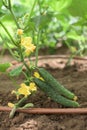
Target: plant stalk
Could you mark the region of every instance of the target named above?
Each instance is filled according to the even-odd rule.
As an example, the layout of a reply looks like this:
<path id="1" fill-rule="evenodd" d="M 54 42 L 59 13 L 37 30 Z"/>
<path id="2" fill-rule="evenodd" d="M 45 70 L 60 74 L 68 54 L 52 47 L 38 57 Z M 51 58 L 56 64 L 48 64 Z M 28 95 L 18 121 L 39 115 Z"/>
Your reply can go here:
<path id="1" fill-rule="evenodd" d="M 20 52 L 21 63 L 22 61 L 24 65 L 28 71 L 29 73 L 30 71 L 30 70 L 28 66 L 24 60 L 24 58 L 22 53 L 21 46 L 20 49 L 19 48 Z"/>
<path id="2" fill-rule="evenodd" d="M 16 18 L 12 10 L 13 9 L 9 9 L 9 11 L 10 11 L 15 22 L 18 29 L 20 28 Z"/>
<path id="3" fill-rule="evenodd" d="M 8 35 L 10 39 L 15 46 L 17 46 L 14 40 L 7 29 L 1 21 L 0 22 L 0 23 L 3 28 Z"/>
<path id="4" fill-rule="evenodd" d="M 29 22 L 33 12 L 34 8 L 36 4 L 37 0 L 35 0 L 31 9 L 30 13 L 27 24 L 25 27 L 25 30 Z"/>
<path id="5" fill-rule="evenodd" d="M 17 102 L 19 103 L 16 103 L 13 109 L 12 109 L 10 113 L 9 118 L 13 118 L 15 113 L 18 108 L 22 107 L 23 103 L 27 100 L 27 97 L 24 97 Z"/>
<path id="6" fill-rule="evenodd" d="M 11 4 L 11 0 L 8 0 L 8 5 L 7 7 L 4 2 L 4 5 L 10 12 L 14 20 L 17 27 L 18 28 L 20 28 L 16 18 L 12 9 Z"/>
<path id="7" fill-rule="evenodd" d="M 41 34 L 39 29 L 37 37 L 36 49 L 36 53 L 35 56 L 36 58 L 35 63 L 35 67 L 37 67 L 38 61 L 38 57 L 39 47 L 40 35 Z"/>

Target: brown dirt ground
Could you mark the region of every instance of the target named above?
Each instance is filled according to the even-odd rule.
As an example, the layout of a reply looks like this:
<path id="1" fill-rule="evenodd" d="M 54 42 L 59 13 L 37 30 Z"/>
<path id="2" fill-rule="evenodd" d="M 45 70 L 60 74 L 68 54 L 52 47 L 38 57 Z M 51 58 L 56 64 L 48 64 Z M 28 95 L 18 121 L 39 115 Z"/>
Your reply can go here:
<path id="1" fill-rule="evenodd" d="M 0 130 L 87 130 L 87 115 L 65 115 L 39 115 L 35 114 L 35 115 L 32 114 L 16 113 L 15 117 L 13 119 L 9 119 L 9 113 L 5 112 L 0 112 Z M 78 96 L 78 102 L 79 102 L 81 106 L 79 107 L 87 107 L 87 71 L 84 67 L 85 61 L 83 64 L 83 70 L 81 70 L 77 68 L 82 68 L 77 65 L 73 64 L 73 65 L 67 68 L 65 67 L 62 69 L 57 68 L 53 69 L 52 69 L 48 67 L 48 71 L 62 84 L 67 88 L 73 92 Z M 15 102 L 16 99 L 15 96 L 11 95 L 11 89 L 12 91 L 15 87 L 15 83 L 12 81 L 11 81 L 9 77 L 5 75 L 0 75 L 0 105 L 7 106 L 8 101 Z M 43 92 L 39 90 L 38 92 L 29 99 L 29 102 L 33 102 L 35 105 L 35 107 L 56 108 L 64 107 L 59 104 L 54 102 L 46 96 Z M 21 83 L 22 82 L 24 77 L 22 76 L 21 76 L 15 80 L 19 83 Z M 81 65 L 82 67 L 82 62 Z M 61 63 L 63 63 L 62 61 Z"/>

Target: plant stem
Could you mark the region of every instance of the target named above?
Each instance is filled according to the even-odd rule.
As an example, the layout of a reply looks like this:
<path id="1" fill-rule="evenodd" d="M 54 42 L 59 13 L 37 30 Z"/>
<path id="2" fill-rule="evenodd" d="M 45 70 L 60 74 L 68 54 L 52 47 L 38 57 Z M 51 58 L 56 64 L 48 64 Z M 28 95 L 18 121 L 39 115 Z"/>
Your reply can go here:
<path id="1" fill-rule="evenodd" d="M 34 8 L 36 4 L 37 0 L 35 0 L 31 9 L 30 13 L 27 24 L 25 27 L 26 28 L 29 22 L 33 12 Z"/>
<path id="2" fill-rule="evenodd" d="M 11 110 L 11 111 L 9 115 L 9 118 L 13 118 L 15 113 L 17 109 L 16 106 Z"/>
<path id="3" fill-rule="evenodd" d="M 27 69 L 28 71 L 29 72 L 30 72 L 29 68 L 25 61 L 24 62 L 24 58 L 22 52 L 21 47 L 19 47 L 20 53 L 21 62 L 23 62 L 23 63 Z"/>
<path id="4" fill-rule="evenodd" d="M 20 28 L 16 18 L 12 10 L 13 9 L 9 9 L 9 11 L 10 11 L 15 22 L 18 29 Z"/>
<path id="5" fill-rule="evenodd" d="M 13 12 L 11 5 L 11 0 L 8 0 L 8 9 L 10 12 L 16 24 L 17 28 L 20 28 L 16 18 Z"/>
<path id="6" fill-rule="evenodd" d="M 23 104 L 27 99 L 29 97 L 24 97 L 17 102 L 19 103 L 16 103 L 14 107 L 11 111 L 9 117 L 9 118 L 13 118 L 14 115 L 16 111 L 20 106 L 21 108 Z"/>
<path id="7" fill-rule="evenodd" d="M 16 18 L 13 12 L 11 5 L 11 0 L 8 0 L 8 4 L 7 6 L 3 0 L 3 5 L 9 10 L 16 24 L 17 28 L 20 28 Z"/>
<path id="8" fill-rule="evenodd" d="M 41 5 L 40 0 L 38 0 L 39 10 L 40 16 L 41 14 Z"/>
<path id="9" fill-rule="evenodd" d="M 3 5 L 7 8 L 8 8 L 7 4 L 5 3 L 6 1 L 5 2 L 2 0 Z"/>
<path id="10" fill-rule="evenodd" d="M 36 58 L 35 63 L 35 67 L 37 67 L 38 59 L 38 55 L 39 47 L 40 35 L 40 29 L 38 32 L 37 39 L 36 48 L 36 52 L 35 56 Z"/>
<path id="11" fill-rule="evenodd" d="M 20 107 L 22 107 L 23 103 L 27 100 L 28 97 L 24 97 L 17 102 L 19 103 L 16 103 L 17 108 Z"/>
<path id="12" fill-rule="evenodd" d="M 15 46 L 17 46 L 14 40 L 7 29 L 1 21 L 0 22 L 0 23 L 3 28 L 8 35 L 10 39 Z"/>
<path id="13" fill-rule="evenodd" d="M 12 1 L 8 0 L 8 7 L 11 8 L 11 2 Z"/>

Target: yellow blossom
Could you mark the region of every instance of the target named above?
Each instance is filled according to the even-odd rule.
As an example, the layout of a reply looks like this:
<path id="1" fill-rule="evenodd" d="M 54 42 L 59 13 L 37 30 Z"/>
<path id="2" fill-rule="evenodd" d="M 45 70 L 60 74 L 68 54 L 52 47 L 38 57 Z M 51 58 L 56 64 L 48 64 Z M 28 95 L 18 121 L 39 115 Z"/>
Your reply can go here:
<path id="1" fill-rule="evenodd" d="M 30 37 L 21 37 L 21 45 L 26 46 L 27 46 L 32 43 L 32 38 Z"/>
<path id="2" fill-rule="evenodd" d="M 14 107 L 14 104 L 10 102 L 8 102 L 8 106 L 12 108 Z"/>
<path id="3" fill-rule="evenodd" d="M 18 35 L 22 35 L 23 34 L 23 30 L 22 29 L 18 29 L 17 32 Z"/>
<path id="4" fill-rule="evenodd" d="M 30 55 L 32 51 L 33 52 L 35 49 L 37 47 L 32 44 L 29 44 L 29 45 L 25 47 L 25 52 L 26 56 Z"/>
<path id="5" fill-rule="evenodd" d="M 38 72 L 34 72 L 34 76 L 37 78 L 40 78 L 40 76 Z"/>
<path id="6" fill-rule="evenodd" d="M 32 38 L 30 37 L 22 37 L 21 40 L 21 45 L 25 48 L 25 52 L 26 56 L 30 55 L 30 53 L 32 53 L 35 49 L 37 47 L 32 44 Z"/>
<path id="7" fill-rule="evenodd" d="M 40 75 L 38 72 L 34 72 L 34 75 L 35 77 L 40 79 L 44 81 L 44 80 Z"/>
<path id="8" fill-rule="evenodd" d="M 31 82 L 29 86 L 29 90 L 32 91 L 37 91 L 37 87 L 36 87 L 35 83 Z"/>
<path id="9" fill-rule="evenodd" d="M 24 95 L 26 97 L 32 93 L 29 91 L 29 86 L 27 86 L 27 85 L 23 83 L 19 86 L 22 86 L 18 89 L 18 93 Z"/>

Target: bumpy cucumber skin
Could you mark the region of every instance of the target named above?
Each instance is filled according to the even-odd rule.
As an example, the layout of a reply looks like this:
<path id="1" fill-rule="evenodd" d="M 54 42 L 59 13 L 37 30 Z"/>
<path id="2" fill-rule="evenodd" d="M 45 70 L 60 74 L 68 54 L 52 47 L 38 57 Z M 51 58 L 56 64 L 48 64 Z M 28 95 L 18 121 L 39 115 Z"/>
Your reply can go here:
<path id="1" fill-rule="evenodd" d="M 48 96 L 54 101 L 61 104 L 62 105 L 63 105 L 67 107 L 79 107 L 79 104 L 76 102 L 68 99 L 60 95 L 56 92 L 54 91 L 52 87 L 51 87 L 45 82 L 39 79 L 35 78 L 34 77 L 34 81 L 39 88 L 44 92 L 48 95 L 46 96 Z"/>
<path id="2" fill-rule="evenodd" d="M 43 68 L 39 68 L 38 71 L 39 73 L 43 78 L 55 91 L 60 92 L 58 93 L 70 99 L 74 99 L 75 95 L 75 94 L 71 92 L 62 85 L 49 73 Z"/>

